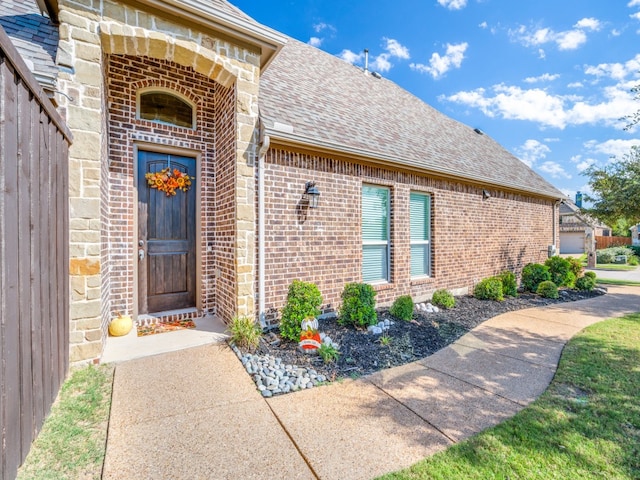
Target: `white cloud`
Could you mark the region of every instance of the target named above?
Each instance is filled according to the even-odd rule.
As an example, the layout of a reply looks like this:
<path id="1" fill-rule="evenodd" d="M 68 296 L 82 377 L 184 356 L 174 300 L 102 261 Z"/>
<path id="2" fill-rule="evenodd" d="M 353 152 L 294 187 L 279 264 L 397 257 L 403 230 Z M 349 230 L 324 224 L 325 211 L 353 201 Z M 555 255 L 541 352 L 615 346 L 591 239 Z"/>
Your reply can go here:
<path id="1" fill-rule="evenodd" d="M 567 85 L 568 88 L 583 88 L 584 86 L 582 82 L 572 82 Z"/>
<path id="2" fill-rule="evenodd" d="M 631 8 L 632 7 L 640 6 L 640 0 L 632 0 L 626 5 Z"/>
<path id="3" fill-rule="evenodd" d="M 550 43 L 555 43 L 559 50 L 574 50 L 578 48 L 588 40 L 585 31 L 599 31 L 601 28 L 601 22 L 594 18 L 583 18 L 574 25 L 573 29 L 557 32 L 547 27 L 543 28 L 531 29 L 521 24 L 517 29 L 508 31 L 511 38 L 521 43 L 526 46 L 538 46 Z"/>
<path id="4" fill-rule="evenodd" d="M 442 6 L 451 10 L 457 10 L 461 9 L 465 7 L 467 3 L 467 0 L 438 0 L 438 3 Z"/>
<path id="5" fill-rule="evenodd" d="M 409 59 L 410 57 L 408 48 L 400 44 L 397 40 L 389 38 L 383 37 L 383 39 L 386 43 L 385 50 L 392 56 L 402 59 Z"/>
<path id="6" fill-rule="evenodd" d="M 324 39 L 323 38 L 315 37 L 311 37 L 307 43 L 315 47 L 320 47 L 323 42 Z"/>
<path id="7" fill-rule="evenodd" d="M 640 20 L 640 12 L 635 13 L 630 15 L 629 14 L 630 18 L 637 20 Z"/>
<path id="8" fill-rule="evenodd" d="M 584 18 L 578 21 L 574 26 L 574 27 L 582 29 L 586 29 L 596 31 L 600 30 L 602 26 L 600 21 L 592 17 L 588 18 Z"/>
<path id="9" fill-rule="evenodd" d="M 464 54 L 469 44 L 465 42 L 457 45 L 447 44 L 444 56 L 442 56 L 435 51 L 432 55 L 428 65 L 412 63 L 410 64 L 410 68 L 422 73 L 428 73 L 435 79 L 440 77 L 453 68 L 460 68 L 462 62 L 465 57 Z"/>
<path id="10" fill-rule="evenodd" d="M 527 139 L 523 145 L 515 149 L 520 159 L 527 165 L 531 167 L 539 160 L 546 158 L 547 153 L 551 153 L 551 149 L 546 145 L 534 139 Z"/>
<path id="11" fill-rule="evenodd" d="M 564 170 L 564 169 L 559 163 L 551 161 L 547 161 L 540 165 L 539 170 L 546 173 L 550 174 L 552 178 L 563 178 L 570 179 L 573 177 Z"/>
<path id="12" fill-rule="evenodd" d="M 352 64 L 356 64 L 361 62 L 364 56 L 364 53 L 355 53 L 349 49 L 345 49 L 336 56 L 347 62 Z"/>
<path id="13" fill-rule="evenodd" d="M 611 35 L 615 37 L 620 36 L 622 33 L 622 31 L 615 28 L 611 30 Z"/>
<path id="14" fill-rule="evenodd" d="M 636 54 L 638 55 L 624 63 L 603 63 L 596 66 L 585 66 L 585 73 L 599 77 L 608 77 L 617 80 L 624 80 L 627 76 L 632 75 L 637 76 L 640 69 L 640 54 Z"/>
<path id="15" fill-rule="evenodd" d="M 488 28 L 488 25 L 486 21 L 484 21 L 478 25 L 480 28 L 484 29 Z"/>
<path id="16" fill-rule="evenodd" d="M 546 57 L 546 51 L 545 53 L 544 49 L 539 49 L 538 52 L 538 58 L 541 59 L 545 59 Z"/>
<path id="17" fill-rule="evenodd" d="M 441 95 L 440 100 L 446 100 L 478 109 L 488 116 L 530 121 L 538 123 L 543 127 L 551 127 L 563 129 L 568 125 L 601 124 L 621 129 L 625 123 L 619 119 L 638 110 L 637 102 L 630 90 L 638 81 L 630 80 L 601 88 L 593 93 L 588 99 L 574 94 L 554 94 L 540 88 L 524 89 L 520 87 L 503 84 L 495 85 L 489 89 L 482 88 L 470 91 L 462 91 L 446 97 Z M 608 72 L 607 68 L 600 68 L 599 72 Z"/>
<path id="18" fill-rule="evenodd" d="M 319 22 L 319 23 L 313 25 L 313 28 L 316 33 L 320 33 L 327 30 L 335 34 L 336 30 L 337 29 L 333 26 L 329 24 L 323 22 Z"/>
<path id="19" fill-rule="evenodd" d="M 586 141 L 584 145 L 587 150 L 595 153 L 599 153 L 611 157 L 621 158 L 630 152 L 632 146 L 636 146 L 640 145 L 640 139 L 631 139 L 627 140 L 619 139 L 611 139 L 603 142 L 599 142 L 595 140 Z"/>
<path id="20" fill-rule="evenodd" d="M 390 54 L 386 53 L 382 53 L 376 57 L 370 65 L 370 70 L 383 73 L 388 71 L 392 68 L 392 64 L 389 60 Z"/>
<path id="21" fill-rule="evenodd" d="M 541 75 L 536 77 L 528 77 L 524 79 L 524 82 L 529 83 L 545 82 L 549 82 L 555 80 L 561 76 L 558 74 L 553 74 L 545 73 Z"/>

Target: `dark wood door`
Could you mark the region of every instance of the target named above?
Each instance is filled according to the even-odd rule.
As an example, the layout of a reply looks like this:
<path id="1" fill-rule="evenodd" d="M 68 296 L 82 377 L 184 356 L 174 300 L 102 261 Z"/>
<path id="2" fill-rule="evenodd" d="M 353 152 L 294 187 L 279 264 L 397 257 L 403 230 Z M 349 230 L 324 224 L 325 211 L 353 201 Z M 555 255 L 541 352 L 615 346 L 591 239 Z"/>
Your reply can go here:
<path id="1" fill-rule="evenodd" d="M 177 191 L 175 195 L 168 196 L 165 192 L 150 187 L 145 177 L 146 173 L 155 173 L 169 167 L 171 172 L 175 169 L 194 178 L 196 171 L 196 160 L 192 158 L 140 150 L 138 156 L 138 249 L 139 314 L 144 314 L 191 307 L 195 307 L 196 289 L 196 255 L 195 246 L 196 224 L 196 185 L 194 179 L 187 192 Z"/>

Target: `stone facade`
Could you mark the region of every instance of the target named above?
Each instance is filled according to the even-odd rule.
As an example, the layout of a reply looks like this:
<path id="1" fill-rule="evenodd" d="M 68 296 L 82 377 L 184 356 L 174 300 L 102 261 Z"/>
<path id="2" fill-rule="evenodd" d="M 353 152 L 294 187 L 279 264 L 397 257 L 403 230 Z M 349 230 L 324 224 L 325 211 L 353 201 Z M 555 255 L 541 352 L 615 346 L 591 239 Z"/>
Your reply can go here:
<path id="1" fill-rule="evenodd" d="M 283 149 L 271 148 L 265 158 L 266 231 L 265 238 L 265 278 L 266 317 L 271 321 L 277 318 L 286 300 L 288 285 L 295 279 L 316 283 L 324 297 L 324 312 L 332 312 L 339 306 L 342 289 L 347 282 L 361 282 L 361 191 L 364 183 L 389 187 L 391 191 L 391 252 L 390 283 L 375 285 L 378 305 L 390 304 L 400 295 L 410 293 L 416 301 L 427 300 L 436 289 L 445 288 L 458 293 L 467 293 L 479 280 L 508 269 L 519 274 L 523 266 L 530 262 L 543 262 L 547 257 L 547 246 L 554 243 L 553 211 L 557 208 L 554 201 L 495 189 L 490 191 L 490 198 L 482 198 L 485 187 L 367 165 L 358 162 L 292 152 Z M 411 191 L 425 192 L 431 195 L 431 278 L 410 278 L 409 195 Z M 316 181 L 321 194 L 319 208 L 311 210 L 300 209 L 298 205 L 306 181 Z"/>
<path id="2" fill-rule="evenodd" d="M 109 159 L 112 153 L 107 133 L 111 127 L 105 107 L 109 92 L 108 62 L 119 56 L 134 59 L 167 62 L 217 84 L 230 94 L 214 97 L 222 109 L 222 115 L 213 122 L 223 140 L 216 157 L 226 158 L 228 168 L 223 168 L 224 160 L 210 167 L 223 171 L 218 184 L 228 195 L 222 205 L 225 216 L 219 224 L 220 240 L 224 245 L 224 260 L 217 266 L 205 267 L 206 272 L 219 271 L 226 285 L 220 289 L 222 315 L 227 318 L 236 313 L 254 314 L 254 195 L 253 142 L 258 113 L 257 99 L 261 52 L 251 47 L 236 45 L 223 35 L 178 23 L 174 19 L 150 13 L 120 2 L 84 0 L 60 0 L 60 38 L 57 62 L 62 69 L 58 81 L 59 93 L 56 98 L 74 136 L 74 142 L 70 150 L 70 253 L 71 287 L 70 326 L 71 362 L 97 361 L 102 351 L 108 323 L 116 310 L 131 308 L 131 268 L 124 266 L 134 264 L 134 247 L 126 244 L 131 237 L 130 226 L 123 227 L 123 235 L 118 234 L 121 225 L 111 223 L 120 201 L 125 211 L 131 208 L 127 193 L 120 199 L 114 186 L 130 187 L 121 163 L 109 168 Z M 206 285 L 211 278 L 203 278 L 200 303 L 206 311 L 216 307 L 214 289 Z M 121 278 L 115 275 L 123 270 L 126 274 Z M 115 150 L 115 157 L 122 156 L 122 151 Z M 239 219 L 231 226 L 229 218 Z M 230 132 L 224 125 L 234 125 Z"/>

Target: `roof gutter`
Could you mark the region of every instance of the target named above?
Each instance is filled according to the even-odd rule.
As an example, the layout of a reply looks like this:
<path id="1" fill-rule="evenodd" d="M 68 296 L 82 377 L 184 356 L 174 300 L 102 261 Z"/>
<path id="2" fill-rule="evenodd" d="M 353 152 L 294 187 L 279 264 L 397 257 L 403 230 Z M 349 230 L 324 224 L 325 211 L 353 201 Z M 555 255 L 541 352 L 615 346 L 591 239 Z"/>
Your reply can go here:
<path id="1" fill-rule="evenodd" d="M 260 66 L 263 71 L 288 40 L 286 36 L 274 30 L 255 22 L 236 17 L 216 7 L 211 3 L 206 3 L 193 0 L 137 0 L 137 2 L 156 8 L 172 16 L 176 16 L 181 18 L 221 32 L 229 36 L 259 47 L 261 51 L 261 59 Z"/>
<path id="2" fill-rule="evenodd" d="M 400 165 L 415 171 L 477 184 L 479 183 L 498 188 L 506 188 L 520 192 L 532 193 L 541 197 L 559 200 L 565 197 L 560 191 L 556 194 L 531 189 L 512 183 L 497 183 L 493 180 L 482 177 L 467 177 L 452 169 L 446 169 L 430 170 L 414 162 L 397 160 L 397 158 L 361 149 L 304 137 L 282 129 L 270 127 L 265 127 L 265 134 L 269 136 L 272 144 L 277 143 L 282 145 L 306 149 L 312 148 L 317 151 L 329 154 L 336 154 L 345 155 L 372 163 L 396 168 Z"/>

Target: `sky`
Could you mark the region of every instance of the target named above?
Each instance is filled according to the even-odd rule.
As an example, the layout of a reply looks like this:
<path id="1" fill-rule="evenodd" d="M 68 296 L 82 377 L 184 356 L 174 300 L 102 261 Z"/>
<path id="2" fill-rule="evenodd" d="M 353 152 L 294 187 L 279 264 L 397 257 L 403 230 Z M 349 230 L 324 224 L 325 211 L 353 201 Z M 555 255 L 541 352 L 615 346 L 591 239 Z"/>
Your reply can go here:
<path id="1" fill-rule="evenodd" d="M 630 89 L 640 84 L 640 0 L 402 0 L 229 0 L 233 4 L 264 25 L 321 49 L 355 65 L 364 66 L 364 49 L 369 49 L 369 67 L 445 114 L 465 124 L 482 130 L 573 200 L 577 190 L 589 194 L 588 178 L 583 172 L 591 165 L 603 166 L 628 154 L 632 145 L 640 145 L 640 127 L 625 132 L 627 121 L 621 118 L 640 109 L 640 100 Z"/>

